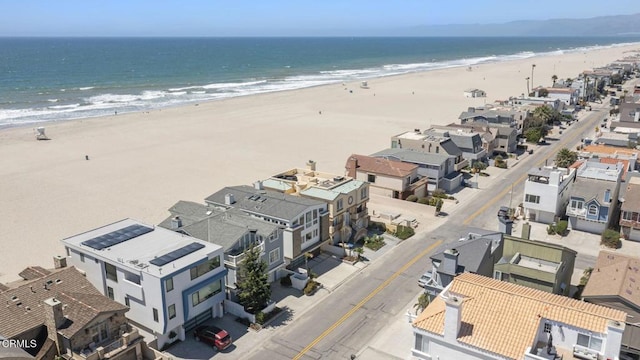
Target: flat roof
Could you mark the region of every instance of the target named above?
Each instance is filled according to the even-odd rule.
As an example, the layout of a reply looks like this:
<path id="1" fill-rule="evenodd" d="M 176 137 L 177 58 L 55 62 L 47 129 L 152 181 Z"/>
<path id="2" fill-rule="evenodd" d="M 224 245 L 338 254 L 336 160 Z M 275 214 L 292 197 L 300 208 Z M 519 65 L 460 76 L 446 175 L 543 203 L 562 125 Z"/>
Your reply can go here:
<path id="1" fill-rule="evenodd" d="M 556 272 L 560 265 L 559 263 L 527 256 L 523 255 L 519 255 L 515 260 L 514 263 L 520 266 L 528 268 L 542 271 L 550 273 L 556 273 Z"/>
<path id="2" fill-rule="evenodd" d="M 180 269 L 189 267 L 194 263 L 207 258 L 216 251 L 222 251 L 222 246 L 210 243 L 160 227 L 156 227 L 152 225 L 147 225 L 132 219 L 125 219 L 120 221 L 61 240 L 64 244 L 79 250 L 88 255 L 108 261 L 135 273 L 144 272 L 159 277 L 163 277 L 162 266 L 153 265 L 153 260 L 170 254 L 175 251 L 195 243 L 203 245 L 193 251 L 165 264 L 166 274 L 172 271 L 168 269 Z M 85 244 L 83 242 L 118 231 L 133 225 L 144 226 L 152 230 L 126 241 L 99 250 Z"/>
<path id="3" fill-rule="evenodd" d="M 400 139 L 420 140 L 424 139 L 427 137 L 421 133 L 413 131 L 409 131 L 402 134 L 395 136 Z"/>

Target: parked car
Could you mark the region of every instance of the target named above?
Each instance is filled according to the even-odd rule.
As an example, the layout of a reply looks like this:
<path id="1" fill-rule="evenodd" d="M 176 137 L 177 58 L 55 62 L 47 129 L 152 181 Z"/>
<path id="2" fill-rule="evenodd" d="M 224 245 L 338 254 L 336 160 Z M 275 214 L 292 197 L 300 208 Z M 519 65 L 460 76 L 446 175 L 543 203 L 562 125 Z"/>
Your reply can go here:
<path id="1" fill-rule="evenodd" d="M 232 344 L 232 339 L 230 335 L 227 331 L 222 329 L 215 326 L 199 326 L 194 332 L 194 336 L 196 341 L 201 341 L 208 344 L 212 346 L 219 351 L 224 350 Z"/>
<path id="2" fill-rule="evenodd" d="M 432 271 L 428 271 L 422 275 L 419 279 L 418 281 L 418 285 L 423 288 L 425 288 L 427 284 L 432 278 Z"/>

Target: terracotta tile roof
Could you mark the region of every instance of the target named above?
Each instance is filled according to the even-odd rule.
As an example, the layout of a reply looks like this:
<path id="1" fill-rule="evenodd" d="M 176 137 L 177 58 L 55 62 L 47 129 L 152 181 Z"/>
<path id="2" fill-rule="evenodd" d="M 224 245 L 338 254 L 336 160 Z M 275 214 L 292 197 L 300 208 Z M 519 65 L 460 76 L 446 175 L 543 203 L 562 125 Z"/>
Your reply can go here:
<path id="1" fill-rule="evenodd" d="M 626 174 L 629 169 L 629 161 L 624 159 L 619 159 L 607 157 L 601 157 L 600 159 L 600 163 L 614 164 L 615 165 L 619 162 L 623 162 L 623 166 L 622 179 L 626 179 Z"/>
<path id="2" fill-rule="evenodd" d="M 582 151 L 587 152 L 599 154 L 624 154 L 629 155 L 636 154 L 636 155 L 640 153 L 640 151 L 633 149 L 617 147 L 604 145 L 589 145 L 584 147 Z"/>
<path id="3" fill-rule="evenodd" d="M 580 328 L 601 333 L 606 332 L 608 320 L 626 321 L 626 313 L 621 311 L 537 290 L 471 273 L 463 273 L 454 278 L 447 291 L 460 295 L 462 299 L 461 327 L 456 340 L 462 343 L 510 358 L 519 359 L 523 357 L 527 348 L 533 345 L 541 321 L 547 319 Z M 445 314 L 444 300 L 439 295 L 414 321 L 413 326 L 434 334 L 443 335 Z"/>
<path id="4" fill-rule="evenodd" d="M 604 251 L 600 251 L 598 258 L 589 280 L 583 291 L 582 296 L 586 298 L 590 297 L 607 296 L 618 296 L 637 306 L 640 306 L 640 258 L 628 256 L 612 252 Z"/>
<path id="5" fill-rule="evenodd" d="M 30 280 L 44 276 L 45 276 L 51 273 L 51 272 L 39 266 L 31 266 L 24 269 L 21 273 L 20 271 L 19 276 L 25 280 Z"/>
<path id="6" fill-rule="evenodd" d="M 397 177 L 405 177 L 411 174 L 418 166 L 413 164 L 397 161 L 361 155 L 352 154 L 349 158 L 345 166 L 350 175 L 354 169 L 352 169 L 353 163 L 352 159 L 357 159 L 357 168 L 361 171 Z"/>
<path id="7" fill-rule="evenodd" d="M 43 301 L 52 297 L 63 298 L 65 294 L 77 293 L 103 297 L 102 303 L 98 304 L 94 297 L 91 303 L 94 307 L 99 306 L 105 309 L 111 309 L 113 301 L 105 297 L 74 267 L 54 271 L 47 275 L 27 281 L 21 281 L 14 284 L 8 289 L 0 292 L 0 333 L 7 338 L 11 338 L 32 329 L 43 326 L 44 322 L 44 306 Z M 76 310 L 72 304 L 63 304 L 68 306 L 63 310 L 63 314 L 71 316 L 80 310 Z M 80 325 L 87 325 L 82 323 L 82 318 L 75 319 L 68 318 Z"/>

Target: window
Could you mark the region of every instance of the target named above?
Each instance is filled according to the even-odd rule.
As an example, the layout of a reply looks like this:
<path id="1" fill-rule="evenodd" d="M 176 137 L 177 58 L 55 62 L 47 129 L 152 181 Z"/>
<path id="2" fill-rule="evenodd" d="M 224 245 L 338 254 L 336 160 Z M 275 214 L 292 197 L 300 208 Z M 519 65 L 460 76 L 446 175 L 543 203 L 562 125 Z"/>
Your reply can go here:
<path id="1" fill-rule="evenodd" d="M 130 299 L 127 297 L 125 297 L 125 305 L 128 307 L 130 307 Z"/>
<path id="2" fill-rule="evenodd" d="M 116 267 L 115 266 L 111 264 L 105 263 L 104 265 L 106 274 L 106 278 L 115 282 L 119 281 L 118 280 L 117 278 L 117 274 Z"/>
<path id="3" fill-rule="evenodd" d="M 277 248 L 269 252 L 269 264 L 272 264 L 280 260 L 280 250 L 281 249 Z"/>
<path id="4" fill-rule="evenodd" d="M 533 203 L 538 204 L 540 201 L 540 196 L 536 195 L 526 194 L 525 197 L 525 202 Z"/>
<path id="5" fill-rule="evenodd" d="M 577 339 L 577 344 L 584 347 L 597 351 L 600 351 L 602 347 L 602 339 L 585 334 L 583 334 L 579 333 Z"/>
<path id="6" fill-rule="evenodd" d="M 315 209 L 313 211 L 313 224 L 317 224 L 318 222 L 318 211 L 319 210 Z"/>
<path id="7" fill-rule="evenodd" d="M 196 306 L 201 303 L 205 301 L 216 294 L 221 293 L 221 280 L 220 280 L 206 286 L 195 292 L 191 296 L 193 306 Z"/>
<path id="8" fill-rule="evenodd" d="M 141 279 L 139 275 L 133 273 L 125 272 L 125 280 L 134 283 L 138 285 L 140 285 Z"/>
<path id="9" fill-rule="evenodd" d="M 85 262 L 85 259 L 84 254 L 80 254 L 80 260 L 81 262 Z"/>
<path id="10" fill-rule="evenodd" d="M 310 211 L 306 213 L 305 218 L 306 218 L 305 227 L 306 228 L 310 227 L 312 224 L 312 212 Z"/>
<path id="11" fill-rule="evenodd" d="M 278 236 L 277 235 L 277 230 L 275 231 L 274 232 L 270 234 L 268 238 L 270 242 L 271 242 L 275 241 Z"/>
<path id="12" fill-rule="evenodd" d="M 578 200 L 571 200 L 571 208 L 572 208 L 580 210 L 583 208 L 583 202 Z"/>
<path id="13" fill-rule="evenodd" d="M 501 271 L 496 271 L 498 270 L 494 271 L 494 279 L 501 280 L 503 280 L 503 276 Z"/>
<path id="14" fill-rule="evenodd" d="M 627 211 L 623 211 L 622 215 L 624 220 L 632 220 L 632 212 Z"/>
<path id="15" fill-rule="evenodd" d="M 172 304 L 168 306 L 168 318 L 171 319 L 175 318 L 176 316 L 175 304 Z"/>
<path id="16" fill-rule="evenodd" d="M 339 211 L 343 209 L 343 199 L 339 199 L 337 202 L 337 211 Z"/>
<path id="17" fill-rule="evenodd" d="M 367 192 L 367 188 L 365 187 L 364 186 L 361 190 L 361 199 L 366 199 L 368 195 Z"/>
<path id="18" fill-rule="evenodd" d="M 318 229 L 314 229 L 313 232 L 313 236 L 316 237 L 318 236 L 319 231 Z"/>
<path id="19" fill-rule="evenodd" d="M 159 322 L 158 310 L 155 308 L 152 309 L 153 313 L 153 319 L 155 322 Z"/>
<path id="20" fill-rule="evenodd" d="M 108 286 L 107 289 L 107 296 L 112 300 L 114 300 L 114 292 L 113 288 Z"/>
<path id="21" fill-rule="evenodd" d="M 545 323 L 544 326 L 544 332 L 547 333 L 551 333 L 552 328 L 552 324 L 550 323 Z"/>
<path id="22" fill-rule="evenodd" d="M 165 285 L 166 291 L 167 293 L 173 290 L 174 288 L 173 279 L 172 277 L 165 280 Z"/>
<path id="23" fill-rule="evenodd" d="M 220 266 L 220 259 L 218 255 L 216 257 L 205 262 L 199 265 L 195 266 L 190 269 L 191 281 L 199 277 Z"/>
<path id="24" fill-rule="evenodd" d="M 415 337 L 415 350 L 425 353 L 429 353 L 429 340 L 427 337 L 423 336 L 420 334 L 416 334 Z"/>
<path id="25" fill-rule="evenodd" d="M 435 148 L 437 154 L 438 152 L 439 154 L 439 146 L 436 146 L 436 150 Z"/>
<path id="26" fill-rule="evenodd" d="M 596 216 L 598 212 L 598 210 L 597 205 L 593 204 L 591 204 L 590 206 L 589 204 L 588 213 L 589 215 L 593 215 Z"/>
<path id="27" fill-rule="evenodd" d="M 374 174 L 368 174 L 367 177 L 367 181 L 370 183 L 375 183 L 376 177 L 376 175 Z"/>

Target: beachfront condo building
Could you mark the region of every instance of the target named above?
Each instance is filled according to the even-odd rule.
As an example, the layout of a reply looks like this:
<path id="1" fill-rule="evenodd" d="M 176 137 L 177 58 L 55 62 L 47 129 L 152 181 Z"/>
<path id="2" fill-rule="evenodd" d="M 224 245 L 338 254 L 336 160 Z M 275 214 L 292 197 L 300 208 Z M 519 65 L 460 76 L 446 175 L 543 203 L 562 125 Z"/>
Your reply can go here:
<path id="1" fill-rule="evenodd" d="M 345 167 L 348 176 L 361 181 L 365 181 L 369 183 L 371 192 L 373 194 L 404 200 L 409 196 L 425 197 L 427 194 L 427 184 L 429 179 L 418 174 L 419 165 L 384 158 L 353 154 L 347 160 Z"/>
<path id="2" fill-rule="evenodd" d="M 525 183 L 523 203 L 525 218 L 537 222 L 550 224 L 556 221 L 560 216 L 564 215 L 569 199 L 571 187 L 575 178 L 575 168 L 568 168 L 546 167 L 538 167 L 530 169 Z"/>
<path id="3" fill-rule="evenodd" d="M 522 134 L 524 130 L 528 127 L 528 122 L 531 116 L 531 112 L 525 108 L 514 106 L 496 106 L 488 104 L 482 107 L 470 107 L 458 117 L 461 124 L 476 125 L 502 125 L 511 127 L 516 129 L 517 134 Z"/>
<path id="4" fill-rule="evenodd" d="M 328 211 L 328 237 L 331 245 L 338 245 L 346 243 L 352 243 L 366 236 L 369 223 L 369 217 L 367 205 L 370 193 L 370 184 L 366 181 L 358 180 L 348 176 L 331 174 L 317 171 L 315 162 L 310 160 L 305 168 L 294 168 L 277 174 L 261 182 L 264 188 L 310 200 L 321 201 L 326 204 Z"/>
<path id="5" fill-rule="evenodd" d="M 469 160 L 463 157 L 463 151 L 454 143 L 452 139 L 441 134 L 435 133 L 422 133 L 419 128 L 412 131 L 408 131 L 391 137 L 391 149 L 403 149 L 426 153 L 448 155 L 454 157 L 454 170 L 458 171 L 470 165 Z M 480 140 L 480 147 L 482 146 Z"/>
<path id="6" fill-rule="evenodd" d="M 555 359 L 618 359 L 627 317 L 625 312 L 522 286 L 470 273 L 459 274 L 417 317 L 411 314 L 414 344 L 411 350 L 411 359 L 452 359 L 461 360 L 494 359 L 517 359 L 532 360 Z"/>
<path id="7" fill-rule="evenodd" d="M 236 301 L 236 284 L 238 280 L 238 270 L 249 249 L 254 248 L 259 250 L 261 258 L 267 266 L 268 281 L 273 282 L 279 278 L 278 271 L 285 266 L 284 257 L 283 240 L 284 226 L 253 217 L 237 209 L 220 210 L 204 204 L 186 201 L 179 201 L 169 209 L 171 216 L 161 222 L 159 226 L 224 247 L 224 264 L 227 269 L 226 284 L 228 299 Z"/>
<path id="8" fill-rule="evenodd" d="M 565 212 L 569 219 L 569 227 L 573 229 L 601 235 L 611 224 L 613 218 L 617 222 L 618 204 L 618 197 L 624 166 L 622 162 L 613 158 L 613 163 L 607 162 L 603 163 L 598 159 L 583 161 L 577 169 L 575 180 L 570 191 L 570 199 Z"/>
<path id="9" fill-rule="evenodd" d="M 205 198 L 206 205 L 214 209 L 227 212 L 228 216 L 233 216 L 233 210 L 244 214 L 255 219 L 275 225 L 282 231 L 282 257 L 286 266 L 289 270 L 296 271 L 305 261 L 305 253 L 318 253 L 321 246 L 329 241 L 329 212 L 327 204 L 321 201 L 270 190 L 264 187 L 262 182 L 258 181 L 253 187 L 244 185 L 226 187 Z M 274 264 L 278 261 L 274 252 L 273 258 Z M 269 247 L 269 255 L 276 249 Z M 244 248 L 244 236 L 241 244 Z M 263 233 L 267 236 L 268 229 Z M 265 246 L 265 256 L 268 251 Z"/>
<path id="10" fill-rule="evenodd" d="M 226 270 L 223 264 L 223 248 L 165 228 L 150 226 L 129 218 L 61 240 L 65 247 L 70 264 L 83 271 L 91 284 L 107 297 L 129 307 L 127 317 L 139 330 L 151 347 L 161 349 L 172 342 L 185 339 L 189 331 L 208 319 L 223 316 L 223 306 Z"/>

